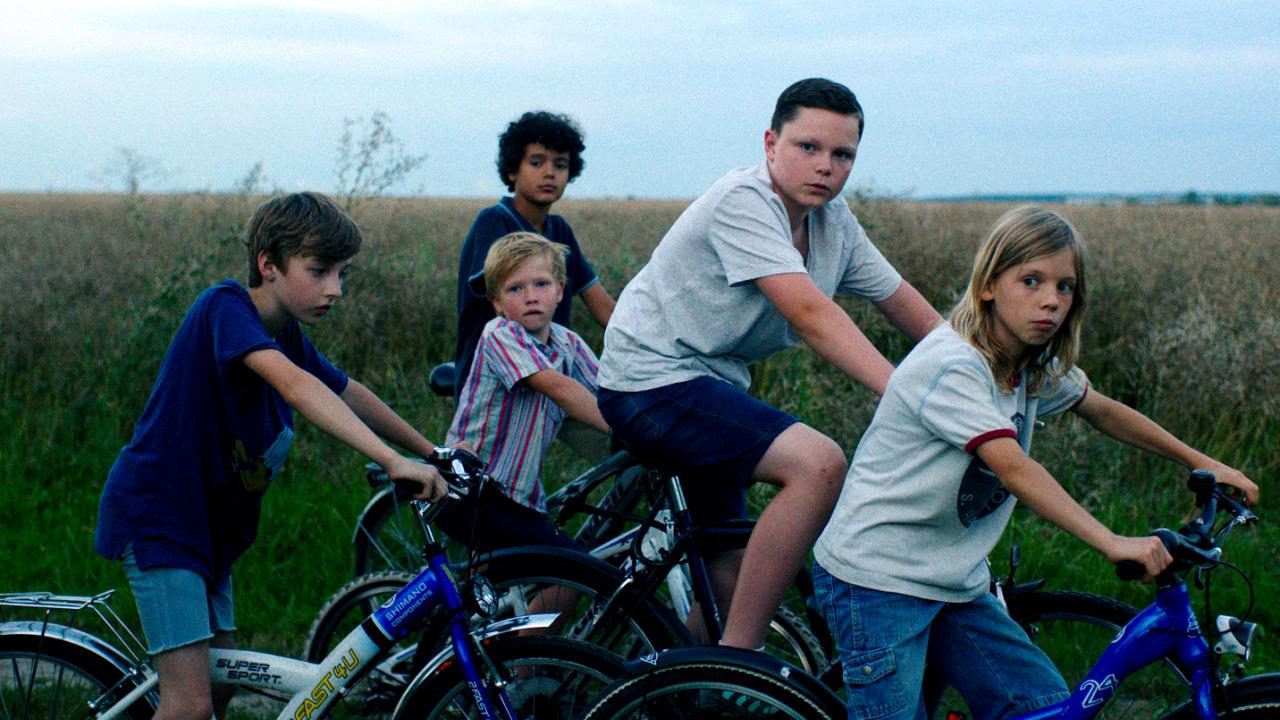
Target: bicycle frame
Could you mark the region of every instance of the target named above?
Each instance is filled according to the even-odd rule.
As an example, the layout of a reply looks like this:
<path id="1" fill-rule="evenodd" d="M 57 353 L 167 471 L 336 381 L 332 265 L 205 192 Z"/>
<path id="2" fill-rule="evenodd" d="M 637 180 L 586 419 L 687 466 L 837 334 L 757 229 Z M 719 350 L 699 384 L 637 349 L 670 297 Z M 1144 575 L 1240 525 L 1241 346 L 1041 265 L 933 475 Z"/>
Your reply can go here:
<path id="1" fill-rule="evenodd" d="M 1175 662 L 1188 682 L 1190 697 L 1189 706 L 1201 720 L 1216 718 L 1214 692 L 1217 686 L 1211 652 L 1191 604 L 1187 584 L 1175 573 L 1197 567 L 1208 567 L 1217 563 L 1222 553 L 1217 542 L 1235 526 L 1258 520 L 1254 515 L 1222 491 L 1209 471 L 1193 470 L 1188 485 L 1196 493 L 1200 516 L 1177 533 L 1163 529 L 1154 531 L 1173 555 L 1175 564 L 1158 576 L 1155 600 L 1123 627 L 1069 698 L 1064 702 L 1018 717 L 1022 720 L 1057 718 L 1064 720 L 1088 720 L 1097 716 L 1123 679 L 1139 669 L 1167 658 Z M 1231 509 L 1234 519 L 1214 536 L 1213 531 L 1219 501 Z M 1141 567 L 1132 562 L 1130 568 L 1118 567 L 1121 578 L 1135 579 L 1141 575 Z M 1239 624 L 1238 620 L 1230 617 L 1225 625 Z M 1247 657 L 1248 649 L 1231 650 Z M 1187 537 L 1196 539 L 1198 543 L 1188 542 Z"/>
<path id="2" fill-rule="evenodd" d="M 396 642 L 419 630 L 428 619 L 442 612 L 447 615 L 452 647 L 441 654 L 456 656 L 484 717 L 517 718 L 500 684 L 486 682 L 480 669 L 494 669 L 480 647 L 480 640 L 499 634 L 525 629 L 550 627 L 556 617 L 555 612 L 517 617 L 472 631 L 468 611 L 459 594 L 440 545 L 428 557 L 427 567 L 348 635 L 319 664 L 251 650 L 210 648 L 210 682 L 265 691 L 290 698 L 279 719 L 305 720 L 324 715 L 335 701 L 387 657 Z M 128 677 L 140 679 L 138 685 L 118 700 L 90 703 L 100 720 L 119 717 L 134 703 L 156 690 L 160 678 L 150 663 L 126 643 L 127 653 L 81 630 L 46 622 L 8 623 L 11 627 L 23 626 L 26 632 L 55 635 L 76 643 L 100 656 L 113 657 Z M 56 610 L 91 610 L 108 626 L 116 638 L 136 638 L 106 603 L 111 592 L 84 598 L 43 593 L 0 596 L 0 606 L 44 609 L 46 615 Z M 123 667 L 120 658 L 132 658 L 132 666 Z M 438 659 L 424 673 L 440 664 Z"/>
<path id="3" fill-rule="evenodd" d="M 1213 675 L 1208 644 L 1202 634 L 1191 604 L 1186 583 L 1179 580 L 1174 584 L 1157 589 L 1156 601 L 1144 609 L 1120 631 L 1068 699 L 1030 714 L 1018 716 L 1018 720 L 1038 720 L 1046 718 L 1065 720 L 1088 720 L 1097 716 L 1125 678 L 1140 669 L 1167 657 L 1175 661 L 1189 679 L 1192 702 L 1200 718 L 1216 718 L 1212 696 Z"/>

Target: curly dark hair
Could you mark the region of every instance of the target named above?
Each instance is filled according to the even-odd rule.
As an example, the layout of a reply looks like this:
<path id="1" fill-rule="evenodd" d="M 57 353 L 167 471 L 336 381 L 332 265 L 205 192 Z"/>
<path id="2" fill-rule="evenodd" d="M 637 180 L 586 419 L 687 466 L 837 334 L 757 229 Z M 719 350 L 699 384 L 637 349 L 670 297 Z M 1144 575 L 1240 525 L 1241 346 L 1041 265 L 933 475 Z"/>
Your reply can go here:
<path id="1" fill-rule="evenodd" d="M 569 183 L 579 176 L 585 164 L 581 154 L 585 148 L 581 131 L 567 115 L 538 111 L 527 112 L 509 124 L 499 138 L 499 151 L 496 163 L 500 179 L 510 191 L 514 191 L 514 184 L 509 177 L 518 171 L 528 145 L 537 143 L 553 151 L 570 154 Z"/>

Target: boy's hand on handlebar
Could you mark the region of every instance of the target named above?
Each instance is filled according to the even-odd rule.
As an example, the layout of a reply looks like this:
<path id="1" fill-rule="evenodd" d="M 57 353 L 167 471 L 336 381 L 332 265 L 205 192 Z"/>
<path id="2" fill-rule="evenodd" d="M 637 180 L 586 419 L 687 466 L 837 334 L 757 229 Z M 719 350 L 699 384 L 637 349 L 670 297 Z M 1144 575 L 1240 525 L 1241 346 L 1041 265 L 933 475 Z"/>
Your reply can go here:
<path id="1" fill-rule="evenodd" d="M 1114 564 L 1128 559 L 1143 566 L 1146 572 L 1143 581 L 1148 582 L 1172 564 L 1173 558 L 1159 538 L 1152 536 L 1132 537 L 1115 535 L 1113 548 L 1106 553 L 1108 560 Z"/>
<path id="2" fill-rule="evenodd" d="M 444 498 L 448 491 L 447 483 L 436 469 L 430 465 L 419 462 L 400 456 L 393 465 L 385 467 L 389 477 L 393 481 L 407 481 L 422 485 L 422 490 L 413 496 L 418 500 L 436 501 Z"/>
<path id="3" fill-rule="evenodd" d="M 1240 471 L 1217 461 L 1203 469 L 1211 470 L 1216 477 L 1217 482 L 1236 488 L 1244 497 L 1245 506 L 1254 506 L 1258 500 L 1259 490 L 1257 485 Z"/>

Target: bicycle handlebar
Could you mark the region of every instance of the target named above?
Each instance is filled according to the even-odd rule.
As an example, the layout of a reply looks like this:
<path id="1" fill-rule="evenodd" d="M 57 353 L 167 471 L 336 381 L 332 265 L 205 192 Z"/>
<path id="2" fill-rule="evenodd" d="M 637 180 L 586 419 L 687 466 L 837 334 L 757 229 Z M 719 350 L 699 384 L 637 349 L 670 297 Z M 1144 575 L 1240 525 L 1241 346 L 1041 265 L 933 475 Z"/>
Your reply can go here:
<path id="1" fill-rule="evenodd" d="M 485 471 L 485 462 L 473 453 L 463 449 L 437 446 L 433 452 L 423 460 L 437 469 L 448 484 L 448 499 L 458 500 L 468 495 L 484 482 L 492 479 Z"/>
<path id="2" fill-rule="evenodd" d="M 1176 532 L 1165 528 L 1156 529 L 1150 534 L 1160 539 L 1175 561 L 1156 579 L 1160 582 L 1195 568 L 1209 568 L 1220 562 L 1222 552 L 1212 531 L 1219 510 L 1224 510 L 1232 516 L 1231 525 L 1258 522 L 1258 517 L 1227 492 L 1228 486 L 1217 483 L 1214 474 L 1207 470 L 1193 470 L 1188 480 L 1188 486 L 1196 495 L 1196 506 L 1200 508 L 1199 515 Z M 1136 561 L 1124 560 L 1116 564 L 1116 574 L 1120 579 L 1128 581 L 1140 579 L 1146 575 L 1144 566 Z"/>
<path id="3" fill-rule="evenodd" d="M 483 482 L 493 480 L 484 470 L 486 464 L 477 456 L 467 450 L 438 446 L 431 455 L 418 461 L 434 466 L 440 472 L 448 486 L 448 499 L 458 500 L 468 495 Z M 366 476 L 370 484 L 375 487 L 389 482 L 390 478 L 382 467 L 375 463 L 368 463 L 366 467 Z M 396 481 L 395 485 L 398 499 L 407 500 L 415 496 L 422 489 L 418 483 L 407 481 Z"/>

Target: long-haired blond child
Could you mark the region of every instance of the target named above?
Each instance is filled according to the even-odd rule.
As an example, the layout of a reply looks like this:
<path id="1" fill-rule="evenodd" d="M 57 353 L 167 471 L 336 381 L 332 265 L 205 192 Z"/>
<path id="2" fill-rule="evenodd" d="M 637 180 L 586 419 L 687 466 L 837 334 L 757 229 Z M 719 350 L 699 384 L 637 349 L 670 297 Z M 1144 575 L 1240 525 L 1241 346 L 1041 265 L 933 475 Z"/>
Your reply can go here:
<path id="1" fill-rule="evenodd" d="M 1081 235 L 1059 214 L 1025 205 L 1008 211 L 988 230 L 977 253 L 969 286 L 947 322 L 930 332 L 893 373 L 872 422 L 859 444 L 836 508 L 816 547 L 815 586 L 844 664 L 850 717 L 923 718 L 921 691 L 925 655 L 964 696 L 977 718 L 1000 718 L 1033 710 L 1065 698 L 1068 690 L 1057 670 L 988 592 L 989 575 L 984 561 L 1004 530 L 1017 499 L 1115 562 L 1134 559 L 1154 576 L 1172 561 L 1157 538 L 1117 536 L 1071 498 L 1047 471 L 1027 455 L 1036 418 L 1070 410 L 1109 436 L 1192 468 L 1206 468 L 1256 502 L 1258 487 L 1241 473 L 1187 446 L 1147 417 L 1091 388 L 1076 362 L 1085 307 L 1085 252 Z"/>

